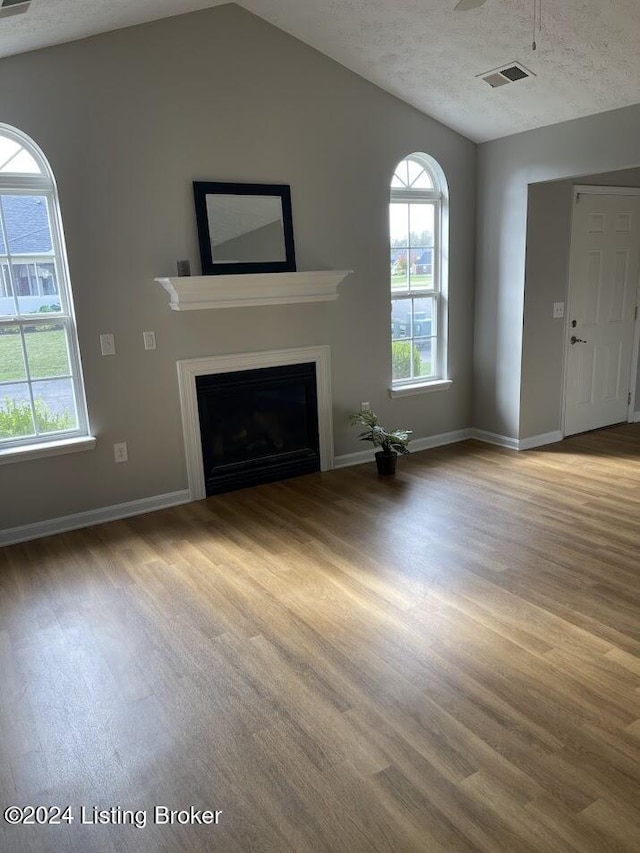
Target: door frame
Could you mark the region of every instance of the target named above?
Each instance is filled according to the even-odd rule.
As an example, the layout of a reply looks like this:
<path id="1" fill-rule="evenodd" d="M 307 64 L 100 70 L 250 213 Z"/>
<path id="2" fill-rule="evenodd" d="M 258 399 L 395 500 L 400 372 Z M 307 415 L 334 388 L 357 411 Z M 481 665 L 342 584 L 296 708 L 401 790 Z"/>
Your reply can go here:
<path id="1" fill-rule="evenodd" d="M 565 420 L 568 374 L 569 340 L 568 332 L 571 313 L 571 285 L 573 269 L 573 233 L 575 209 L 580 195 L 636 196 L 640 198 L 640 187 L 625 187 L 590 185 L 583 185 L 575 184 L 573 188 L 569 238 L 569 260 L 567 286 L 566 290 L 567 294 L 564 329 L 563 382 L 561 424 L 562 434 L 565 438 Z M 638 360 L 640 352 L 640 276 L 636 286 L 636 311 L 634 327 L 634 335 L 631 358 L 630 385 L 628 391 L 630 395 L 630 401 L 627 407 L 627 423 L 635 422 L 636 389 L 638 373 Z"/>

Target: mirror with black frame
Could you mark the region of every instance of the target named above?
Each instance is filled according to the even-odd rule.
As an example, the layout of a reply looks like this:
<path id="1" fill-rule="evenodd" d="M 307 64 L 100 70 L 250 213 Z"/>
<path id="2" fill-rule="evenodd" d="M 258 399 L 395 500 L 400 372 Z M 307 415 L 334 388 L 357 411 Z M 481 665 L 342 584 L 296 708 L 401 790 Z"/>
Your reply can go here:
<path id="1" fill-rule="evenodd" d="M 251 184 L 193 181 L 198 234 L 203 275 L 238 273 L 283 272 L 296 271 L 290 189 L 287 185 Z"/>

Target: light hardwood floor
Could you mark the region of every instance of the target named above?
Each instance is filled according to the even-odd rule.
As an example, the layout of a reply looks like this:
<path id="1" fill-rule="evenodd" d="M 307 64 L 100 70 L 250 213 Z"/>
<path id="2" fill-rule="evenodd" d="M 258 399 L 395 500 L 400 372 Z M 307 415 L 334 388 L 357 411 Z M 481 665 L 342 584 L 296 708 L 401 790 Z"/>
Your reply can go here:
<path id="1" fill-rule="evenodd" d="M 636 852 L 640 850 L 640 425 L 626 425 L 521 454 L 471 442 L 402 458 L 396 480 L 377 479 L 371 464 L 215 497 L 199 503 L 0 550 L 0 805 L 71 805 L 76 821 L 70 825 L 8 827 L 0 817 L 1 853 L 238 851 L 488 853 Z M 150 810 L 155 805 L 221 809 L 218 826 L 80 826 L 80 806 Z"/>

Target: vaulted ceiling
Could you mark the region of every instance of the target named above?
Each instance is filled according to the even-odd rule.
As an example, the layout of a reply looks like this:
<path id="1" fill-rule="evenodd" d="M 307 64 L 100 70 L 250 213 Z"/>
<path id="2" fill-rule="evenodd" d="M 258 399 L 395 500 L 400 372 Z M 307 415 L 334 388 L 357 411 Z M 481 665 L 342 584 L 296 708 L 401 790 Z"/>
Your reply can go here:
<path id="1" fill-rule="evenodd" d="M 478 142 L 640 102 L 640 2 L 633 0 L 541 0 L 541 30 L 536 32 L 537 50 L 532 51 L 534 0 L 487 0 L 483 6 L 466 12 L 454 12 L 455 0 L 239 0 L 241 5 L 422 111 Z M 10 55 L 156 19 L 224 4 L 222 0 L 85 0 L 33 0 L 28 13 L 0 19 L 0 57 Z M 516 60 L 536 76 L 493 89 L 478 76 Z"/>

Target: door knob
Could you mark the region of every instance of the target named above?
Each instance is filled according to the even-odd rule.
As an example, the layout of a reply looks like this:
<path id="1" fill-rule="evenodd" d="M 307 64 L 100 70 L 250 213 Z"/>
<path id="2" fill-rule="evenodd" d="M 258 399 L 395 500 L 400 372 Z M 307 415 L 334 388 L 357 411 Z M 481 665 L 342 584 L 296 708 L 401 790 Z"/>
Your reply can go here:
<path id="1" fill-rule="evenodd" d="M 570 341 L 571 345 L 575 345 L 577 343 L 588 343 L 585 340 L 578 338 L 574 335 L 575 336 L 571 336 Z"/>

